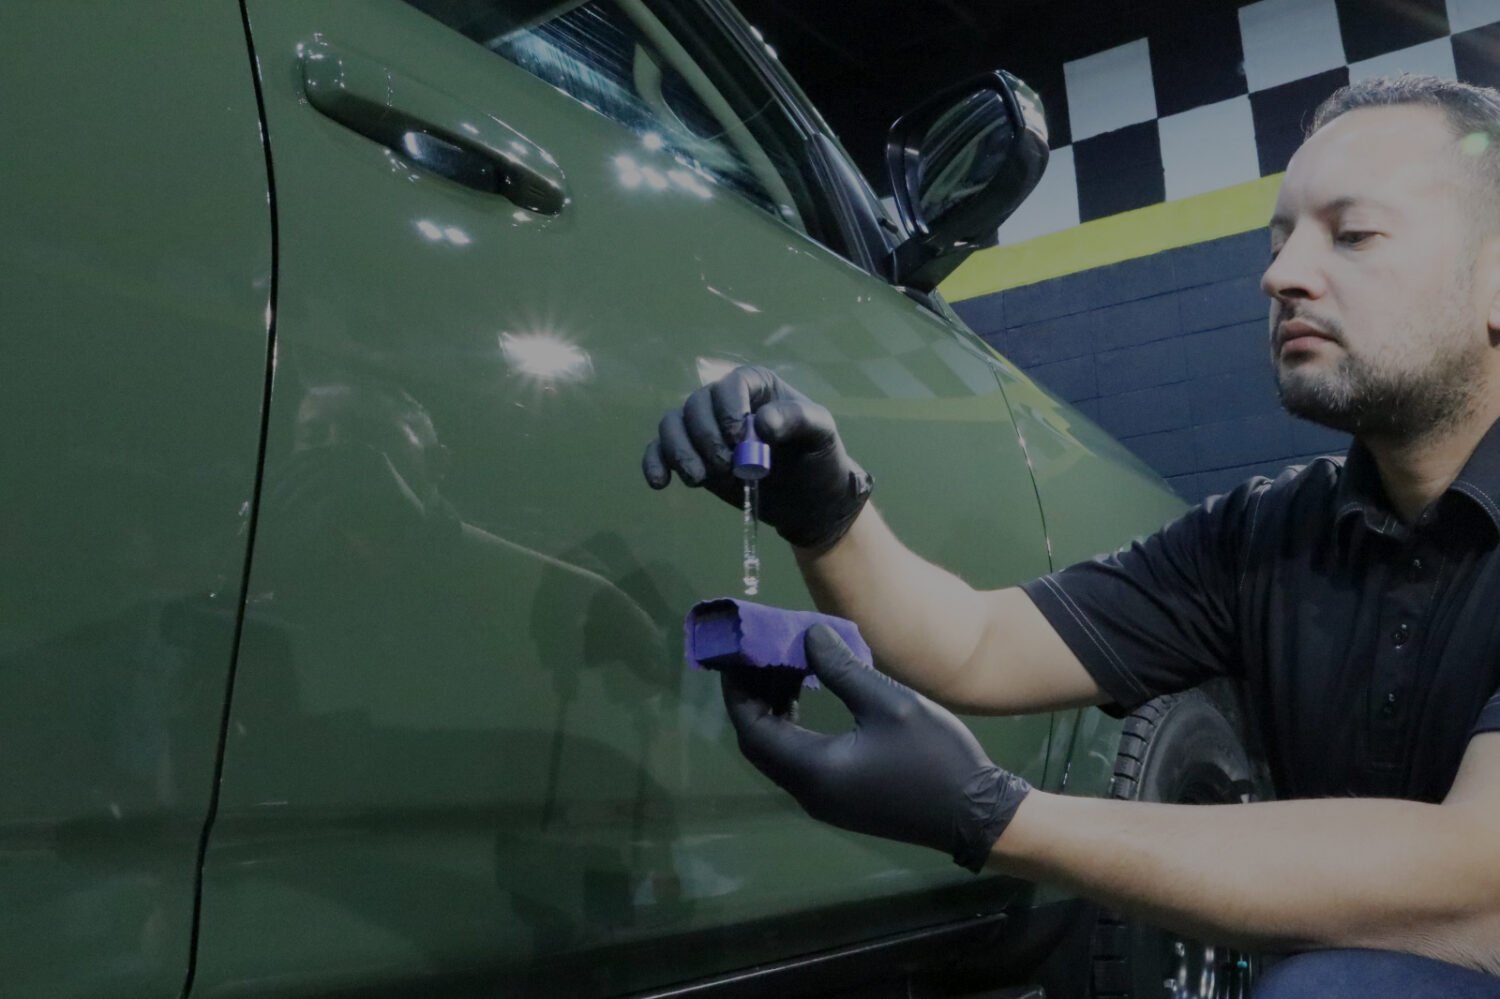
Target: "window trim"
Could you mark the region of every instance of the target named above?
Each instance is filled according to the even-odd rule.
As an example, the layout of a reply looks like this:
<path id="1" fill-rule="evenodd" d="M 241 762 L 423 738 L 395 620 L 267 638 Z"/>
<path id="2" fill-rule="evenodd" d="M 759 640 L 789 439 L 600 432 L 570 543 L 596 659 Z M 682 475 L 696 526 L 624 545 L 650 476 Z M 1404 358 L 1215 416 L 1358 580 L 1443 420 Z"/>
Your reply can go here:
<path id="1" fill-rule="evenodd" d="M 780 172 L 758 140 L 749 131 L 724 95 L 720 86 L 646 0 L 612 0 L 615 4 L 645 35 L 661 56 L 684 81 L 698 99 L 725 129 L 725 140 L 746 164 L 755 180 L 764 187 L 771 198 L 798 212 L 797 201 Z M 797 226 L 806 231 L 806 224 L 799 217 Z M 766 178 L 767 173 L 776 180 L 774 184 Z"/>
<path id="2" fill-rule="evenodd" d="M 847 252 L 833 251 L 889 285 L 888 259 L 894 246 L 878 221 L 883 213 L 866 181 L 843 150 L 815 107 L 789 83 L 790 73 L 781 65 L 772 61 L 740 12 L 726 0 L 671 0 L 678 3 L 697 6 L 734 45 L 740 57 L 783 108 L 805 141 L 805 148 L 823 195 L 834 216 Z"/>

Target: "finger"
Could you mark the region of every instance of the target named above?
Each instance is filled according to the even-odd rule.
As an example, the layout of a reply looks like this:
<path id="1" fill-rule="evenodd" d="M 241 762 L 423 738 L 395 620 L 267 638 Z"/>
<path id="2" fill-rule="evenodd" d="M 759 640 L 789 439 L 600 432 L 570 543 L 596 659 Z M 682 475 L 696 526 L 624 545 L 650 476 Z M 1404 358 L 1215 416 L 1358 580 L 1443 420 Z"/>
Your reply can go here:
<path id="1" fill-rule="evenodd" d="M 702 485 L 705 475 L 705 466 L 693 446 L 685 428 L 682 413 L 678 410 L 671 410 L 662 417 L 658 429 L 658 438 L 666 465 L 678 474 L 684 484 L 695 487 Z"/>
<path id="2" fill-rule="evenodd" d="M 652 488 L 659 490 L 665 488 L 670 482 L 671 474 L 663 460 L 658 439 L 653 439 L 646 447 L 642 462 L 642 469 L 645 479 Z"/>
<path id="3" fill-rule="evenodd" d="M 735 371 L 744 380 L 751 410 L 755 410 L 776 399 L 806 400 L 805 396 L 767 367 L 756 365 L 745 365 Z"/>
<path id="4" fill-rule="evenodd" d="M 737 443 L 744 438 L 743 420 L 748 414 L 752 414 L 758 405 L 767 401 L 766 380 L 761 369 L 750 366 L 741 366 L 709 386 L 712 401 L 714 418 L 724 439 Z"/>
<path id="5" fill-rule="evenodd" d="M 833 417 L 825 407 L 806 399 L 788 399 L 769 403 L 756 412 L 756 430 L 763 440 L 774 445 L 794 445 L 797 449 L 810 452 L 832 446 L 838 439 Z"/>
<path id="6" fill-rule="evenodd" d="M 808 784 L 828 737 L 805 729 L 772 712 L 770 705 L 749 693 L 732 670 L 721 673 L 721 685 L 726 709 L 737 732 L 741 752 L 758 770 L 794 794 Z"/>
<path id="7" fill-rule="evenodd" d="M 703 388 L 691 393 L 683 408 L 683 415 L 686 431 L 697 452 L 710 468 L 717 472 L 727 472 L 730 467 L 732 451 L 716 412 L 711 388 Z"/>
<path id="8" fill-rule="evenodd" d="M 848 706 L 856 719 L 889 713 L 898 706 L 904 696 L 914 696 L 912 692 L 890 680 L 856 657 L 838 633 L 827 624 L 815 624 L 804 634 L 804 648 L 808 663 L 821 682 Z"/>

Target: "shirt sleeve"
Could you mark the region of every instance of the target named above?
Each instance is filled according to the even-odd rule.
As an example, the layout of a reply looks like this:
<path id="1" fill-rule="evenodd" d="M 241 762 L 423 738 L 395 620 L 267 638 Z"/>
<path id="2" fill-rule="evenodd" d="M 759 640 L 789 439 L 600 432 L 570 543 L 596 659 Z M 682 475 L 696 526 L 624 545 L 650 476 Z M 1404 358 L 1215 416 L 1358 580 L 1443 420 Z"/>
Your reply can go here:
<path id="1" fill-rule="evenodd" d="M 1482 709 L 1472 733 L 1476 735 L 1485 732 L 1500 731 L 1500 691 L 1497 691 L 1486 703 Z"/>
<path id="2" fill-rule="evenodd" d="M 1239 674 L 1237 597 L 1248 568 L 1247 556 L 1269 480 L 1256 477 L 1228 494 L 1211 498 L 1154 533 L 1114 553 L 1089 560 L 1025 583 L 1021 586 L 1114 704 L 1103 709 L 1118 718 L 1155 696 L 1186 689 L 1215 676 Z"/>

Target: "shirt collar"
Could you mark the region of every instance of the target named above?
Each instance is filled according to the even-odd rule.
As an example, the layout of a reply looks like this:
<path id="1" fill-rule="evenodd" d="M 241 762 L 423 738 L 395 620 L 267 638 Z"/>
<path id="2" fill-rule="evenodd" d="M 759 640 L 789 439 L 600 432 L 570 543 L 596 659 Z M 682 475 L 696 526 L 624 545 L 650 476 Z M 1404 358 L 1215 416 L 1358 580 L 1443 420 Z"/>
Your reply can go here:
<path id="1" fill-rule="evenodd" d="M 1362 514 L 1368 528 L 1384 534 L 1401 533 L 1402 523 L 1387 501 L 1374 457 L 1364 445 L 1356 439 L 1349 448 L 1335 496 L 1336 521 L 1340 526 L 1356 513 Z M 1496 421 L 1486 432 L 1445 494 L 1466 497 L 1481 513 L 1500 537 L 1500 421 Z M 1437 506 L 1436 502 L 1425 516 L 1432 516 Z"/>
<path id="2" fill-rule="evenodd" d="M 1490 524 L 1500 533 L 1500 420 L 1492 425 L 1478 444 L 1450 489 L 1466 496 L 1482 510 Z"/>

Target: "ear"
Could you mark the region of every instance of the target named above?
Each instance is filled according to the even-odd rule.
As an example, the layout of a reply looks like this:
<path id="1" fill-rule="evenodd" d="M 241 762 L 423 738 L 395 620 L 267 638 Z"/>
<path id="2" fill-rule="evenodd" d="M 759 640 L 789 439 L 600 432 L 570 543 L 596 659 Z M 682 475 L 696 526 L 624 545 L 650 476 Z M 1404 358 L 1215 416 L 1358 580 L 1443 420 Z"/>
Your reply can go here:
<path id="1" fill-rule="evenodd" d="M 1475 263 L 1474 284 L 1477 305 L 1482 309 L 1488 326 L 1490 342 L 1492 346 L 1500 347 L 1500 232 L 1482 243 Z"/>
<path id="2" fill-rule="evenodd" d="M 1487 322 L 1492 344 L 1500 347 L 1500 287 L 1490 296 L 1487 314 Z M 1499 286 L 1500 282 L 1495 282 Z"/>

